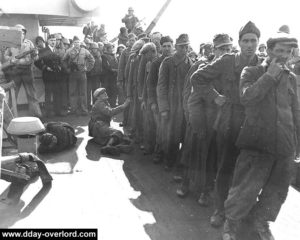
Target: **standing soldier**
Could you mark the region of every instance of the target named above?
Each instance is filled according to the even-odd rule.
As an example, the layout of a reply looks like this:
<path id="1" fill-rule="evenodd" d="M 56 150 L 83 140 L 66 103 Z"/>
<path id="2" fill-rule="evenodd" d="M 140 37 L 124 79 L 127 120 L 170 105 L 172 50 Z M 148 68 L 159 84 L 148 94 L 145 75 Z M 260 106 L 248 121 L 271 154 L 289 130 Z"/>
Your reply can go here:
<path id="1" fill-rule="evenodd" d="M 154 43 L 150 42 L 145 44 L 142 48 L 140 52 L 141 58 L 138 71 L 137 82 L 138 98 L 141 103 L 142 118 L 143 130 L 143 141 L 145 148 L 144 154 L 150 154 L 154 151 L 155 143 L 155 131 L 153 131 L 155 128 L 154 123 L 154 119 L 151 113 L 150 107 L 147 100 L 147 88 L 146 81 L 150 68 L 151 61 L 157 56 L 156 46 Z"/>
<path id="2" fill-rule="evenodd" d="M 254 66 L 259 63 L 259 59 L 255 53 L 257 48 L 260 32 L 253 22 L 249 21 L 239 32 L 239 44 L 241 49 L 241 53 L 233 54 L 227 54 L 202 68 L 197 70 L 192 76 L 191 80 L 195 97 L 202 96 L 208 102 L 214 102 L 219 106 L 219 111 L 215 126 L 217 130 L 217 139 L 220 144 L 217 149 L 220 149 L 220 162 L 216 179 L 215 211 L 211 219 L 211 225 L 216 227 L 222 225 L 224 220 L 224 201 L 226 200 L 231 182 L 235 164 L 239 151 L 235 145 L 236 140 L 241 126 L 244 120 L 244 107 L 240 104 L 239 93 L 239 86 L 240 74 L 245 66 Z M 219 91 L 212 83 L 217 80 L 219 83 L 220 87 Z"/>
<path id="3" fill-rule="evenodd" d="M 128 36 L 128 40 L 127 44 L 128 46 L 122 53 L 120 57 L 118 68 L 117 84 L 118 90 L 118 103 L 122 105 L 126 98 L 126 81 L 125 72 L 126 64 L 127 64 L 131 49 L 136 40 L 136 36 L 132 33 L 131 32 Z M 126 126 L 127 122 L 128 114 L 128 109 L 127 107 L 124 111 L 123 116 L 123 122 L 124 123 L 120 124 Z"/>
<path id="4" fill-rule="evenodd" d="M 134 29 L 139 21 L 139 19 L 134 15 L 134 11 L 132 7 L 129 7 L 128 10 L 128 14 L 126 14 L 124 18 L 122 20 L 123 24 L 124 22 L 127 29 L 128 29 L 128 33 L 131 33 Z"/>
<path id="5" fill-rule="evenodd" d="M 62 116 L 62 98 L 65 93 L 63 91 L 63 83 L 61 77 L 62 65 L 60 56 L 55 52 L 56 38 L 54 34 L 50 34 L 47 41 L 47 47 L 41 50 L 40 49 L 39 59 L 34 63 L 42 72 L 43 81 L 45 86 L 45 116 L 50 117 L 54 115 Z"/>
<path id="6" fill-rule="evenodd" d="M 63 63 L 67 72 L 70 74 L 69 79 L 69 91 L 70 97 L 71 113 L 75 113 L 78 115 L 88 115 L 87 102 L 87 85 L 86 72 L 91 70 L 94 66 L 95 60 L 89 51 L 85 49 L 80 47 L 80 41 L 78 37 L 74 35 L 73 41 L 74 47 L 70 48 L 66 53 L 63 58 Z"/>
<path id="7" fill-rule="evenodd" d="M 98 46 L 98 44 L 93 42 L 91 45 L 90 50 L 91 48 L 91 53 L 93 56 L 95 60 L 95 62 L 94 67 L 90 70 L 92 71 L 87 72 L 87 99 L 88 109 L 91 110 L 91 108 L 95 100 L 92 95 L 93 95 L 94 91 L 100 87 L 100 76 L 102 72 L 102 60 L 100 52 Z"/>
<path id="8" fill-rule="evenodd" d="M 117 95 L 117 82 L 118 62 L 116 56 L 114 52 L 114 45 L 111 43 L 106 43 L 104 46 L 104 54 L 102 55 L 103 73 L 103 77 L 102 81 L 103 85 L 102 85 L 106 90 L 107 94 L 109 98 L 108 100 L 112 108 L 116 107 Z"/>
<path id="9" fill-rule="evenodd" d="M 168 171 L 176 162 L 180 148 L 180 143 L 182 143 L 185 131 L 185 122 L 183 110 L 183 102 L 182 97 L 183 93 L 184 81 L 187 73 L 192 64 L 191 60 L 187 56 L 189 44 L 189 38 L 187 34 L 182 34 L 176 39 L 176 43 L 175 45 L 176 51 L 174 55 L 164 59 L 160 67 L 157 88 L 158 105 L 163 123 L 163 141 L 165 157 L 165 167 Z"/>
<path id="10" fill-rule="evenodd" d="M 125 72 L 127 69 L 128 71 L 127 94 L 127 98 L 130 99 L 130 106 L 128 119 L 130 127 L 137 143 L 140 143 L 142 139 L 143 134 L 142 131 L 143 130 L 141 122 L 142 121 L 141 108 L 141 104 L 138 98 L 137 81 L 138 71 L 141 58 L 141 55 L 138 54 L 145 43 L 144 41 L 140 39 L 140 40 L 136 41 L 131 50 L 131 54 L 129 57 Z"/>
<path id="11" fill-rule="evenodd" d="M 159 71 L 160 66 L 163 60 L 167 57 L 171 56 L 173 52 L 173 41 L 169 36 L 165 36 L 161 38 L 160 43 L 162 54 L 163 55 L 159 57 L 154 60 L 151 65 L 150 68 L 149 74 L 146 81 L 147 81 L 146 86 L 147 84 L 148 105 L 149 103 L 155 122 L 156 138 L 155 155 L 153 159 L 154 164 L 155 163 L 159 163 L 162 161 L 163 157 L 163 152 L 161 138 L 161 120 L 158 108 L 157 101 L 157 90 L 156 92 L 157 87 Z"/>
<path id="12" fill-rule="evenodd" d="M 18 25 L 14 26 L 22 31 L 21 48 L 14 48 L 12 47 L 7 49 L 4 55 L 4 60 L 9 62 L 14 65 L 14 69 L 9 77 L 14 80 L 16 87 L 16 98 L 18 98 L 19 91 L 22 83 L 23 83 L 30 111 L 32 115 L 38 117 L 42 117 L 40 107 L 37 99 L 33 81 L 34 81 L 32 70 L 32 65 L 34 61 L 38 59 L 37 50 L 35 51 L 33 43 L 29 40 L 25 38 L 27 31 L 25 27 L 20 24 L 16 24 Z M 31 51 L 21 59 L 17 59 L 14 57 L 27 51 Z"/>
<path id="13" fill-rule="evenodd" d="M 61 72 L 59 74 L 61 83 L 60 86 L 62 89 L 62 94 L 61 101 L 62 109 L 61 114 L 62 116 L 66 116 L 67 114 L 69 102 L 68 80 L 68 75 L 64 68 L 63 68 Z M 55 53 L 59 55 L 61 61 L 64 56 L 66 52 L 67 48 L 66 48 L 64 43 L 64 39 L 61 33 L 57 33 L 55 34 L 56 40 Z"/>
<path id="14" fill-rule="evenodd" d="M 237 140 L 237 145 L 241 150 L 235 169 L 232 185 L 225 203 L 226 221 L 224 225 L 223 239 L 236 240 L 236 231 L 241 220 L 246 218 L 252 222 L 255 231 L 261 240 L 274 240 L 268 224 L 269 221 L 275 221 L 282 205 L 286 199 L 292 173 L 293 160 L 299 153 L 300 124 L 299 105 L 297 97 L 297 91 L 296 76 L 287 68 L 287 63 L 291 56 L 292 50 L 298 46 L 297 39 L 282 32 L 267 40 L 267 52 L 269 57 L 259 66 L 246 68 L 242 71 L 240 84 L 241 102 L 245 108 L 246 117 Z"/>
<path id="15" fill-rule="evenodd" d="M 207 206 L 209 198 L 208 199 L 209 191 L 213 189 L 217 160 L 216 133 L 213 126 L 217 115 L 217 105 L 213 102 L 205 101 L 200 94 L 193 94 L 191 83 L 191 75 L 199 68 L 201 68 L 225 54 L 230 53 L 232 46 L 232 40 L 228 34 L 216 34 L 213 40 L 214 48 L 214 58 L 209 63 L 207 59 L 203 59 L 196 62 L 189 70 L 185 84 L 184 95 L 184 108 L 187 122 L 187 126 L 183 149 L 182 162 L 185 167 L 185 172 L 183 182 L 180 189 L 176 190 L 179 197 L 184 197 L 188 192 L 191 179 L 195 184 L 196 190 L 200 190 L 200 196 L 198 203 L 202 206 Z M 213 86 L 218 90 L 220 90 L 217 79 L 213 82 Z"/>

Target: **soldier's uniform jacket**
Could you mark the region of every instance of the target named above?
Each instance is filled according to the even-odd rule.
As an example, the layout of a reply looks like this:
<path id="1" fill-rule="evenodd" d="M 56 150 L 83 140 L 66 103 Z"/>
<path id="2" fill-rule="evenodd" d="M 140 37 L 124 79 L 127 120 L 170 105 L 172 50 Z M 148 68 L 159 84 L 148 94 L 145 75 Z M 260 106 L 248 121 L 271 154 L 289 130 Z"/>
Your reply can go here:
<path id="1" fill-rule="evenodd" d="M 89 136 L 94 137 L 94 139 L 97 143 L 101 145 L 105 145 L 109 139 L 109 138 L 113 136 L 121 140 L 123 136 L 122 132 L 116 129 L 110 127 L 111 118 L 115 115 L 124 110 L 124 107 L 121 105 L 115 108 L 111 108 L 109 102 L 105 100 L 98 98 L 92 108 L 91 113 L 91 118 L 88 125 L 89 132 Z"/>
<path id="2" fill-rule="evenodd" d="M 172 106 L 172 100 L 177 99 L 182 99 L 183 88 L 184 84 L 184 80 L 189 70 L 192 65 L 192 61 L 187 57 L 183 60 L 179 60 L 175 55 L 164 59 L 160 67 L 159 74 L 159 78 L 157 87 L 158 101 L 159 111 L 162 112 L 166 111 L 170 111 L 171 108 L 176 106 Z M 175 86 L 178 89 L 174 89 Z M 182 101 L 181 102 L 182 105 Z"/>
<path id="3" fill-rule="evenodd" d="M 124 18 L 122 20 L 123 23 L 125 23 L 126 28 L 130 30 L 130 31 L 133 30 L 133 29 L 139 21 L 137 17 L 135 16 L 131 16 L 127 14 L 126 14 Z"/>
<path id="4" fill-rule="evenodd" d="M 151 63 L 151 64 L 149 72 L 147 79 L 147 92 L 148 100 L 150 105 L 153 103 L 157 103 L 157 97 L 156 86 L 157 88 L 159 69 L 162 62 L 165 58 L 165 56 L 161 56 L 157 58 Z"/>
<path id="5" fill-rule="evenodd" d="M 220 93 L 226 97 L 226 103 L 222 106 L 221 111 L 222 112 L 217 131 L 225 137 L 230 135 L 232 139 L 236 139 L 240 129 L 240 127 L 244 120 L 244 107 L 240 104 L 239 93 L 239 88 L 240 74 L 245 66 L 255 66 L 259 64 L 260 59 L 255 55 L 249 63 L 244 60 L 239 53 L 237 54 L 226 54 L 215 61 L 197 70 L 192 76 L 191 80 L 194 93 L 192 94 L 196 97 L 201 96 L 208 102 L 214 102 L 214 100 Z M 218 85 L 221 89 L 216 89 L 214 81 L 219 81 Z"/>
<path id="6" fill-rule="evenodd" d="M 102 55 L 103 73 L 104 74 L 106 74 L 117 75 L 116 71 L 118 68 L 118 62 L 116 57 L 115 54 L 105 53 Z"/>
<path id="7" fill-rule="evenodd" d="M 131 47 L 130 49 L 129 47 L 125 49 L 122 53 L 119 60 L 118 70 L 118 74 L 117 81 L 120 82 L 124 83 L 125 79 L 125 71 L 126 65 L 128 61 L 131 49 Z"/>
<path id="8" fill-rule="evenodd" d="M 167 111 L 169 112 L 169 117 L 165 131 L 166 139 L 166 145 L 171 146 L 175 144 L 179 144 L 183 139 L 185 131 L 185 121 L 183 109 L 183 92 L 185 77 L 189 70 L 192 65 L 191 60 L 187 56 L 182 60 L 175 55 L 165 58 L 162 63 L 159 70 L 159 77 L 157 87 L 157 98 L 159 110 L 160 113 Z"/>
<path id="9" fill-rule="evenodd" d="M 49 149 L 48 146 L 45 146 L 41 144 L 38 149 L 39 153 L 52 152 L 57 152 L 63 150 L 67 148 L 75 145 L 77 141 L 77 137 L 76 137 L 74 128 L 69 124 L 64 122 L 48 122 L 45 127 L 46 127 L 46 132 L 49 133 L 53 134 L 57 139 L 57 143 L 53 148 Z"/>
<path id="10" fill-rule="evenodd" d="M 132 98 L 136 96 L 137 92 L 137 85 L 138 67 L 140 62 L 141 56 L 137 54 L 131 54 L 129 58 L 129 61 L 131 62 L 128 62 L 129 66 L 128 78 L 127 87 L 127 97 L 128 97 Z"/>
<path id="11" fill-rule="evenodd" d="M 67 50 L 62 60 L 63 64 L 66 69 L 70 69 L 71 65 L 71 64 L 75 64 L 77 66 L 77 70 L 75 71 L 85 72 L 89 71 L 93 68 L 95 61 L 94 57 L 92 55 L 89 51 L 84 48 L 76 49 L 74 47 Z"/>
<path id="12" fill-rule="evenodd" d="M 33 43 L 29 40 L 28 39 L 24 39 L 24 40 L 22 43 L 20 48 L 16 48 L 12 47 L 7 49 L 4 54 L 4 60 L 7 61 L 11 60 L 12 59 L 16 56 L 22 53 L 27 51 L 32 50 L 35 48 Z M 18 63 L 17 67 L 26 66 L 30 67 L 33 62 L 39 58 L 37 56 L 33 57 L 29 54 L 24 57 L 16 61 L 17 65 Z"/>
<path id="13" fill-rule="evenodd" d="M 240 88 L 241 98 L 241 102 L 245 107 L 246 117 L 237 141 L 237 146 L 241 148 L 252 149 L 285 157 L 294 155 L 296 150 L 299 152 L 300 122 L 300 116 L 299 105 L 297 97 L 297 88 L 295 75 L 287 69 L 282 71 L 276 80 L 266 73 L 268 65 L 265 61 L 262 65 L 254 67 L 249 67 L 244 69 L 241 76 Z"/>
<path id="14" fill-rule="evenodd" d="M 100 76 L 102 73 L 102 58 L 99 52 L 97 52 L 97 54 L 92 53 L 93 57 L 94 57 L 95 61 L 93 68 L 86 74 L 89 76 Z"/>

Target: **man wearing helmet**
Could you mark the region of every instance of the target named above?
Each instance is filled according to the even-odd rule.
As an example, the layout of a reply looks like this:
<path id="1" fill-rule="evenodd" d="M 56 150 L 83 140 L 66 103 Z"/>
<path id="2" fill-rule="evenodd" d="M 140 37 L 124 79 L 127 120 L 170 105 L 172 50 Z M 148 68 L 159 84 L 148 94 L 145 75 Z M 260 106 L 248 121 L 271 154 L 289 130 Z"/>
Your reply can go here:
<path id="1" fill-rule="evenodd" d="M 19 91 L 22 83 L 23 83 L 31 114 L 37 117 L 41 117 L 42 116 L 38 101 L 36 95 L 35 89 L 33 83 L 32 63 L 38 59 L 37 51 L 34 51 L 34 47 L 33 43 L 29 40 L 25 38 L 27 31 L 25 27 L 20 24 L 18 24 L 14 27 L 22 31 L 21 43 L 21 47 L 17 48 L 12 47 L 7 49 L 4 54 L 4 60 L 14 65 L 14 70 L 10 72 L 9 77 L 14 80 L 16 87 L 16 98 L 18 97 Z M 20 59 L 16 59 L 15 56 L 25 52 L 29 51 L 33 50 L 32 52 L 26 55 Z"/>
<path id="2" fill-rule="evenodd" d="M 128 33 L 132 32 L 135 27 L 139 21 L 139 19 L 134 15 L 134 11 L 132 7 L 129 7 L 128 12 L 122 20 L 123 24 L 124 22 L 127 29 L 128 29 Z"/>

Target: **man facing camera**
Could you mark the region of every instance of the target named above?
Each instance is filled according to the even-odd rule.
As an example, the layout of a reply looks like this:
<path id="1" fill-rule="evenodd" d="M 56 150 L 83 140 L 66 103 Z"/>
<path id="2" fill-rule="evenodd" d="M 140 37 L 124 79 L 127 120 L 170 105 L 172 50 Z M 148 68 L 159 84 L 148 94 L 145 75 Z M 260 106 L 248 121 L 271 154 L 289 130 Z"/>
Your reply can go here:
<path id="1" fill-rule="evenodd" d="M 299 108 L 297 98 L 297 89 L 295 76 L 287 66 L 287 62 L 291 56 L 292 50 L 298 46 L 297 40 L 286 33 L 278 33 L 267 41 L 267 52 L 269 57 L 259 66 L 245 68 L 241 74 L 240 87 L 241 104 L 245 107 L 245 120 L 243 124 L 236 144 L 241 150 L 236 163 L 232 184 L 225 205 L 226 221 L 224 227 L 223 240 L 236 239 L 236 232 L 242 219 L 247 218 L 253 222 L 254 229 L 262 240 L 274 240 L 268 225 L 268 221 L 275 221 L 282 205 L 286 199 L 290 182 L 292 163 L 299 151 L 300 121 Z"/>

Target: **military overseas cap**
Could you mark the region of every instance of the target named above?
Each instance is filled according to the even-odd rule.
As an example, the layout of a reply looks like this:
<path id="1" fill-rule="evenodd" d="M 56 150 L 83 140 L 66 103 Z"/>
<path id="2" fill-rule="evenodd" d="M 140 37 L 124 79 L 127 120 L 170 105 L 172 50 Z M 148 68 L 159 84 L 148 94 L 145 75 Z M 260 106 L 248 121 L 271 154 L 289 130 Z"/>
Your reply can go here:
<path id="1" fill-rule="evenodd" d="M 227 34 L 218 34 L 214 36 L 213 42 L 214 48 L 218 48 L 223 46 L 232 45 L 232 38 Z"/>
<path id="2" fill-rule="evenodd" d="M 93 94 L 93 97 L 96 98 L 107 91 L 106 90 L 105 88 L 99 88 L 95 90 Z"/>
<path id="3" fill-rule="evenodd" d="M 74 36 L 73 38 L 73 42 L 76 41 L 80 41 L 79 37 L 78 36 Z"/>
<path id="4" fill-rule="evenodd" d="M 176 45 L 186 45 L 190 44 L 189 39 L 189 38 L 188 34 L 181 34 L 176 40 Z"/>
<path id="5" fill-rule="evenodd" d="M 134 10 L 131 6 L 130 8 L 129 6 L 128 11 L 134 11 Z"/>
<path id="6" fill-rule="evenodd" d="M 253 22 L 249 21 L 246 25 L 241 28 L 239 32 L 239 39 L 241 39 L 243 35 L 248 34 L 246 33 L 251 33 L 255 34 L 259 39 L 260 37 L 260 31 Z"/>

